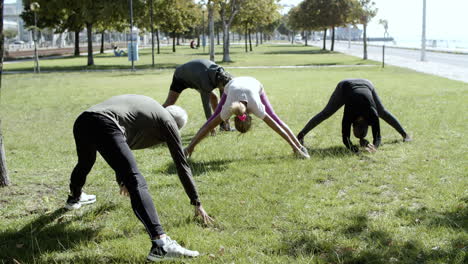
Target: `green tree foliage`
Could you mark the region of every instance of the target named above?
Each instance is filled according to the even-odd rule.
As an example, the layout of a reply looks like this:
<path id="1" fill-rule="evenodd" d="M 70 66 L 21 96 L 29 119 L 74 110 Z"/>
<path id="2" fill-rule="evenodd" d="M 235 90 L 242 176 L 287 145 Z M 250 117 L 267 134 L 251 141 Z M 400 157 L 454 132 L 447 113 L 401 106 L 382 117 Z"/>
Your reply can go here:
<path id="1" fill-rule="evenodd" d="M 262 27 L 266 27 L 279 19 L 280 17 L 278 1 L 276 0 L 259 0 L 255 1 L 245 1 L 239 13 L 236 17 L 234 21 L 235 26 L 242 31 L 244 31 L 249 40 L 250 44 L 250 50 L 252 51 L 251 37 L 250 39 L 252 30 L 258 30 Z M 247 43 L 247 37 L 246 40 Z"/>
<path id="2" fill-rule="evenodd" d="M 156 16 L 160 22 L 159 22 L 162 30 L 171 33 L 173 38 L 173 52 L 176 52 L 175 45 L 175 41 L 178 35 L 184 33 L 188 31 L 192 28 L 197 26 L 201 17 L 201 10 L 199 6 L 195 4 L 194 0 L 163 0 L 158 4 L 160 4 L 156 10 Z"/>

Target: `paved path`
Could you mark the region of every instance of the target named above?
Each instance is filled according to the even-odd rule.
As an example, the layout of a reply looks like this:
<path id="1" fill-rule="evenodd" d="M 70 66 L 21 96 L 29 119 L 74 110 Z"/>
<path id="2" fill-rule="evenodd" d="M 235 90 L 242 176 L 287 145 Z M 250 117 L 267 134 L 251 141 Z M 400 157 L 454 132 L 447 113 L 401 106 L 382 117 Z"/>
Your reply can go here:
<path id="1" fill-rule="evenodd" d="M 423 62 L 420 61 L 420 50 L 395 48 L 391 48 L 387 47 L 385 54 L 385 63 L 391 65 L 403 67 L 415 70 L 421 72 L 461 81 L 468 83 L 468 54 L 459 54 L 439 52 L 426 52 L 427 61 Z M 363 49 L 361 44 L 352 44 L 350 49 L 348 46 L 348 42 L 335 42 L 335 50 L 343 53 L 359 57 L 363 57 Z M 382 47 L 368 46 L 368 58 L 372 60 L 382 61 Z M 322 46 L 322 42 L 314 42 L 311 44 L 318 46 Z M 330 48 L 330 43 L 327 43 L 327 48 Z"/>

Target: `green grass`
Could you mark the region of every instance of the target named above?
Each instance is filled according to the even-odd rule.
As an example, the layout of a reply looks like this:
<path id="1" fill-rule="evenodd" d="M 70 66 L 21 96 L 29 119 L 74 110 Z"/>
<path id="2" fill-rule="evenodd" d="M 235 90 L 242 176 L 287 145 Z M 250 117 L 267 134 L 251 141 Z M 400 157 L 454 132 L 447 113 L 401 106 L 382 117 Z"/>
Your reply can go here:
<path id="1" fill-rule="evenodd" d="M 254 52 L 246 53 L 244 45 L 233 45 L 230 50 L 231 58 L 234 62 L 222 65 L 227 66 L 261 66 L 269 65 L 270 66 L 286 65 L 290 66 L 327 65 L 336 65 L 375 64 L 369 61 L 364 61 L 358 58 L 334 52 L 323 51 L 318 48 L 307 47 L 298 45 L 263 45 L 258 47 L 254 47 Z M 40 59 L 40 66 L 42 71 L 63 71 L 86 70 L 105 70 L 128 69 L 132 66 L 127 57 L 116 57 L 111 53 L 95 54 L 95 66 L 87 67 L 87 56 L 85 55 L 78 57 L 68 57 L 60 59 Z M 173 68 L 177 65 L 192 59 L 200 58 L 201 56 L 205 58 L 209 57 L 207 53 L 203 53 L 202 47 L 196 50 L 191 49 L 187 46 L 179 46 L 176 53 L 172 53 L 172 47 L 168 46 L 161 46 L 161 54 L 155 54 L 155 67 L 160 69 L 163 68 Z M 140 60 L 135 62 L 136 69 L 151 69 L 152 58 L 150 49 L 142 49 L 140 52 Z M 9 63 L 4 65 L 4 71 L 33 71 L 33 61 Z M 222 46 L 216 46 L 216 61 L 221 64 L 222 56 Z"/>
<path id="2" fill-rule="evenodd" d="M 188 263 L 466 263 L 468 242 L 468 148 L 466 143 L 468 84 L 393 67 L 352 67 L 346 68 L 260 69 L 229 69 L 233 74 L 254 76 L 262 82 L 278 115 L 297 133 L 313 115 L 323 108 L 335 86 L 342 79 L 352 77 L 367 78 L 373 81 L 385 106 L 398 118 L 415 140 L 410 143 L 401 143 L 399 134 L 382 121 L 383 144 L 377 153 L 354 155 L 345 150 L 340 138 L 342 110 L 313 130 L 305 139 L 311 155 L 311 160 L 295 160 L 290 147 L 262 122 L 254 118 L 254 128 L 246 134 L 222 133 L 204 140 L 197 148 L 190 162 L 204 208 L 217 220 L 214 227 L 205 227 L 192 217 L 193 209 L 178 179 L 167 148 L 163 146 L 134 152 L 140 169 L 146 178 L 163 225 L 170 236 L 189 248 L 198 250 L 204 254 Z M 148 95 L 161 102 L 165 99 L 174 69 L 159 69 L 134 72 L 84 72 L 8 75 L 3 80 L 1 115 L 8 165 L 13 186 L 0 189 L 0 262 L 41 263 L 142 263 L 150 247 L 146 232 L 133 213 L 128 199 L 120 196 L 112 171 L 100 157 L 88 178 L 85 190 L 98 196 L 98 202 L 75 212 L 61 211 L 68 192 L 69 175 L 76 161 L 72 130 L 73 122 L 81 111 L 114 95 L 132 93 Z M 234 65 L 358 64 L 370 62 L 339 54 L 319 54 L 309 48 L 286 46 L 268 46 L 247 57 L 239 51 L 233 54 Z M 205 121 L 199 97 L 193 89 L 183 92 L 178 103 L 189 111 L 189 122 L 182 132 L 183 141 L 187 143 Z M 198 56 L 185 53 L 160 55 L 167 64 L 176 64 Z M 49 60 L 51 68 L 63 65 L 66 70 L 76 59 Z M 109 57 L 98 61 L 100 65 L 115 58 Z"/>

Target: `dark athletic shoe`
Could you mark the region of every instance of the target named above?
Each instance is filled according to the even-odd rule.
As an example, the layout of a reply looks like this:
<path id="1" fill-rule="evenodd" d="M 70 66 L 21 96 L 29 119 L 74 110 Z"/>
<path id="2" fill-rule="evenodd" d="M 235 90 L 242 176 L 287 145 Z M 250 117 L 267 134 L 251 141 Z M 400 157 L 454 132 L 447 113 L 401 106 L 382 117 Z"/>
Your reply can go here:
<path id="1" fill-rule="evenodd" d="M 148 256 L 146 260 L 155 262 L 173 259 L 175 258 L 190 257 L 195 257 L 199 256 L 199 251 L 193 251 L 186 249 L 178 244 L 175 240 L 171 240 L 169 236 L 164 237 L 164 238 L 152 241 L 152 247 Z"/>

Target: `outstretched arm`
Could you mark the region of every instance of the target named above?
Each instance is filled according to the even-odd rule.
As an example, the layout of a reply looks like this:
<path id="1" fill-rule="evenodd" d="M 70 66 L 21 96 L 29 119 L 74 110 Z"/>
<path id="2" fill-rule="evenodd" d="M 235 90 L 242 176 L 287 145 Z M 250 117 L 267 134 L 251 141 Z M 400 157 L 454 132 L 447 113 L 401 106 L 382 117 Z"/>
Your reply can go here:
<path id="1" fill-rule="evenodd" d="M 382 103 L 374 88 L 374 89 L 371 89 L 373 98 L 376 105 L 378 114 L 380 118 L 381 118 L 396 130 L 397 130 L 404 139 L 408 136 L 406 132 L 399 122 L 397 118 L 390 112 L 384 107 Z"/>
<path id="2" fill-rule="evenodd" d="M 289 144 L 295 153 L 302 153 L 300 149 L 294 142 L 286 132 L 286 131 L 279 126 L 268 114 L 266 114 L 263 120 L 264 122 L 278 134 Z"/>
<path id="3" fill-rule="evenodd" d="M 186 148 L 185 151 L 186 155 L 190 157 L 195 148 L 195 147 L 208 133 L 219 125 L 222 121 L 222 120 L 218 113 L 214 118 L 210 118 L 210 120 L 203 126 L 202 127 L 192 139 L 190 143 Z"/>

